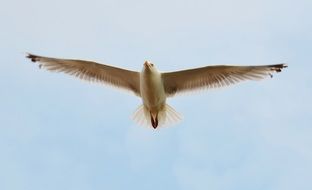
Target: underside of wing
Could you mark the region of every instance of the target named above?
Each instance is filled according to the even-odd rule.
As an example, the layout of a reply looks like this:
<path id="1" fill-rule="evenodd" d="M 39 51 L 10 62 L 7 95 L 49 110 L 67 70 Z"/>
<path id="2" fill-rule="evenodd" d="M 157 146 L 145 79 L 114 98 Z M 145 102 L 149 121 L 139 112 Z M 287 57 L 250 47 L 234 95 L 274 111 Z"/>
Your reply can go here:
<path id="1" fill-rule="evenodd" d="M 140 96 L 140 90 L 139 73 L 132 71 L 119 68 L 90 61 L 79 60 L 67 59 L 62 59 L 46 57 L 36 55 L 32 54 L 28 54 L 26 57 L 32 61 L 38 63 L 40 68 L 44 68 L 51 71 L 67 73 L 67 74 L 75 76 L 81 79 L 92 81 L 105 83 L 134 92 L 136 95 Z"/>
<path id="2" fill-rule="evenodd" d="M 283 68 L 287 68 L 287 64 L 277 64 L 275 65 L 249 66 L 229 66 L 225 65 L 215 66 L 209 66 L 205 67 L 179 71 L 174 72 L 162 73 L 162 78 L 164 85 L 165 91 L 168 96 L 172 96 L 180 92 L 193 90 L 203 88 L 216 88 L 226 86 L 237 83 L 241 81 L 248 80 L 259 80 L 264 78 L 268 76 L 272 77 L 274 72 L 281 72 Z"/>

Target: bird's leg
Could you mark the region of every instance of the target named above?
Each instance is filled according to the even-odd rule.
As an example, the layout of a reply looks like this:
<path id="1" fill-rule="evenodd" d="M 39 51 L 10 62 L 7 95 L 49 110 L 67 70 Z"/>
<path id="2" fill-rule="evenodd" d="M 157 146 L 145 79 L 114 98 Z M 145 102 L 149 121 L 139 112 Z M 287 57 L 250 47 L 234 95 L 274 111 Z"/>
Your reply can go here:
<path id="1" fill-rule="evenodd" d="M 158 115 L 157 113 L 155 118 L 154 116 L 155 115 L 150 112 L 151 119 L 151 123 L 153 128 L 156 129 L 158 125 Z"/>
<path id="2" fill-rule="evenodd" d="M 158 125 L 158 114 L 157 112 L 155 120 L 156 124 L 156 128 Z"/>
<path id="3" fill-rule="evenodd" d="M 156 129 L 157 127 L 156 123 L 151 115 L 151 123 L 153 128 Z"/>

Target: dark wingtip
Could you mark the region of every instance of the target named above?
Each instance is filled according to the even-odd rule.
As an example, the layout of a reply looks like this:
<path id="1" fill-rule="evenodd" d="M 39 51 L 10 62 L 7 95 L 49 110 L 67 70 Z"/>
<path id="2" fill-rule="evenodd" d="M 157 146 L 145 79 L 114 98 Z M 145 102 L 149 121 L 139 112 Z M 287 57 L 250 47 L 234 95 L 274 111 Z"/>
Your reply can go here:
<path id="1" fill-rule="evenodd" d="M 289 66 L 285 63 L 280 64 L 282 65 L 281 68 L 281 69 L 286 68 Z"/>
<path id="2" fill-rule="evenodd" d="M 29 58 L 32 62 L 36 62 L 38 57 L 39 56 L 37 56 L 33 54 L 27 53 L 26 58 Z"/>
<path id="3" fill-rule="evenodd" d="M 288 65 L 284 63 L 281 64 L 273 65 L 272 66 L 272 70 L 274 70 L 276 72 L 281 72 L 282 70 L 283 69 L 288 67 Z"/>

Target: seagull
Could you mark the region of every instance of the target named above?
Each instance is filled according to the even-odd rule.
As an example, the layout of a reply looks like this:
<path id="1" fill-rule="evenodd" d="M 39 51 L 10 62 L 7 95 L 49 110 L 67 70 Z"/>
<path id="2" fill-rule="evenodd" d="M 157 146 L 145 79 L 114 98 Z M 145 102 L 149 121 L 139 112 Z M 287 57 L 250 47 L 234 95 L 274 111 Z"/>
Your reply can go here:
<path id="1" fill-rule="evenodd" d="M 180 93 L 205 88 L 217 88 L 230 85 L 247 80 L 259 80 L 268 77 L 273 77 L 273 73 L 281 72 L 287 65 L 282 63 L 280 64 L 267 65 L 247 66 L 217 65 L 208 66 L 171 72 L 160 72 L 152 62 L 144 61 L 142 72 L 132 71 L 108 65 L 101 64 L 96 62 L 74 59 L 63 59 L 40 56 L 28 53 L 26 57 L 39 64 L 39 68 L 44 68 L 50 71 L 61 72 L 86 80 L 108 84 L 118 88 L 127 90 L 132 92 L 137 96 L 141 98 L 143 104 L 133 113 L 133 118 L 138 124 L 150 126 L 155 129 L 160 126 L 164 126 L 181 120 L 181 116 L 170 106 L 166 103 L 166 99 Z"/>

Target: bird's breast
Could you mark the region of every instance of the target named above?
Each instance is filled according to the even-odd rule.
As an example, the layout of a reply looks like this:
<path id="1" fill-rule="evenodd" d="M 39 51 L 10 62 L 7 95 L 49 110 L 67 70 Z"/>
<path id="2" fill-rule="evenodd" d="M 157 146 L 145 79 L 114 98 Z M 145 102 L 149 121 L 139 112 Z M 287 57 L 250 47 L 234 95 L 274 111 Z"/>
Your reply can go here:
<path id="1" fill-rule="evenodd" d="M 141 72 L 140 79 L 140 87 L 141 95 L 143 100 L 143 104 L 151 110 L 156 109 L 156 110 L 161 108 L 165 103 L 166 98 L 162 81 L 160 72 Z"/>

